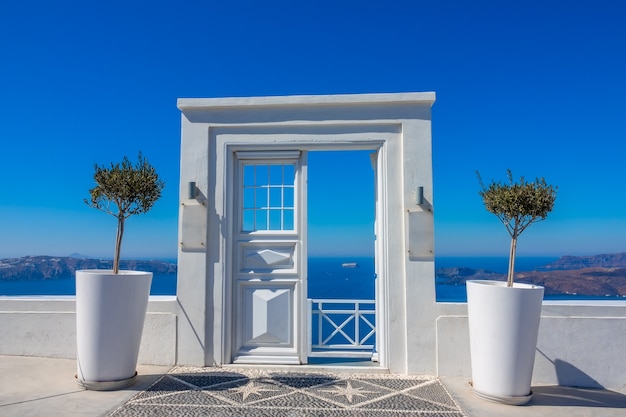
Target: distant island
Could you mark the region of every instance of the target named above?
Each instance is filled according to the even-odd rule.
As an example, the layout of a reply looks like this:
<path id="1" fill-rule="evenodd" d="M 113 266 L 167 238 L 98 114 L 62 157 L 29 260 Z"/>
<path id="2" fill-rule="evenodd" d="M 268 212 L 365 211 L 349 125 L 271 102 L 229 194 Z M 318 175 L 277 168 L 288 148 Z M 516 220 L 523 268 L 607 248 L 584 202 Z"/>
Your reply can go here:
<path id="1" fill-rule="evenodd" d="M 516 272 L 516 281 L 544 286 L 546 295 L 579 295 L 607 297 L 626 297 L 626 253 L 586 256 L 564 256 L 557 260 L 532 271 Z M 29 256 L 17 258 L 0 259 L 0 280 L 45 280 L 74 278 L 76 269 L 112 269 L 112 260 L 94 259 L 75 254 L 67 257 L 41 256 Z M 437 268 L 436 273 L 436 284 L 441 285 L 465 285 L 465 281 L 475 279 L 506 280 L 505 274 L 483 269 L 475 269 L 460 266 L 448 268 Z M 177 274 L 177 264 L 160 260 L 121 260 L 122 269 L 149 271 L 158 274 Z M 347 263 L 341 267 L 348 268 L 358 267 L 357 263 Z"/>
<path id="2" fill-rule="evenodd" d="M 532 271 L 516 272 L 516 282 L 529 283 L 544 286 L 546 295 L 554 295 L 558 294 L 617 297 L 626 297 L 626 253 L 587 256 L 564 256 L 557 260 Z M 465 281 L 478 279 L 499 280 L 506 281 L 506 274 L 499 273 L 483 269 L 474 269 L 463 267 L 454 267 L 452 268 L 437 268 L 436 273 L 437 284 L 444 285 L 465 285 Z"/>
<path id="3" fill-rule="evenodd" d="M 0 280 L 38 280 L 61 279 L 71 278 L 75 276 L 75 271 L 81 269 L 112 269 L 112 260 L 94 259 L 79 257 L 29 256 L 17 258 L 0 259 Z M 161 274 L 175 274 L 177 271 L 177 264 L 158 260 L 120 260 L 121 269 L 135 270 L 139 270 Z"/>

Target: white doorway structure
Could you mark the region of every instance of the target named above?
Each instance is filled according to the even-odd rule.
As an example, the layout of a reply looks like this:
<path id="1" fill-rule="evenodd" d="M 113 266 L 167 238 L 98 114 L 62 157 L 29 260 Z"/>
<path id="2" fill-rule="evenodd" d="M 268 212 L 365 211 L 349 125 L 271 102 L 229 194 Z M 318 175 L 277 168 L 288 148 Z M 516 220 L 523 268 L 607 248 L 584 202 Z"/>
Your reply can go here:
<path id="1" fill-rule="evenodd" d="M 307 152 L 315 150 L 368 150 L 373 152 L 376 175 L 376 340 L 379 365 L 396 373 L 435 373 L 435 320 L 431 140 L 431 107 L 435 99 L 434 93 L 193 99 L 179 99 L 178 106 L 182 113 L 178 296 L 179 309 L 177 363 L 184 365 L 209 366 L 235 363 L 306 364 L 308 332 L 306 302 L 306 190 Z"/>

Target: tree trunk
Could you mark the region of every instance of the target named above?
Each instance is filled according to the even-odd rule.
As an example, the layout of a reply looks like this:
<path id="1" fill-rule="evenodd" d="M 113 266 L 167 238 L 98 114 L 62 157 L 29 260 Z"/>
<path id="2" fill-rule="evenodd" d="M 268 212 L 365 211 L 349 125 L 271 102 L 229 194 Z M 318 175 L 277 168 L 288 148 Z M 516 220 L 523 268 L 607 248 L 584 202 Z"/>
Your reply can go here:
<path id="1" fill-rule="evenodd" d="M 120 258 L 122 239 L 124 231 L 124 217 L 118 217 L 118 223 L 116 239 L 115 251 L 113 263 L 113 274 L 119 274 L 119 268 Z"/>
<path id="2" fill-rule="evenodd" d="M 516 237 L 512 237 L 510 250 L 509 261 L 508 273 L 507 280 L 507 286 L 509 287 L 513 287 L 514 277 L 515 258 L 516 252 L 516 247 L 517 239 Z"/>

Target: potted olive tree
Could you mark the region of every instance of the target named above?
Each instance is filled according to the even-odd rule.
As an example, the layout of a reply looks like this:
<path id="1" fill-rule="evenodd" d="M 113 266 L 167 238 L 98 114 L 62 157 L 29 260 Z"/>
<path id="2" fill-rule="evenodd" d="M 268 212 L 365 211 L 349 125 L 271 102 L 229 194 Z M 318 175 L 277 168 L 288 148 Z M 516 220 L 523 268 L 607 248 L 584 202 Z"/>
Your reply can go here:
<path id="1" fill-rule="evenodd" d="M 542 304 L 544 287 L 514 282 L 515 259 L 518 236 L 532 224 L 545 219 L 553 208 L 556 196 L 556 188 L 546 183 L 545 179 L 539 177 L 533 182 L 527 182 L 522 176 L 518 183 L 513 180 L 512 172 L 507 170 L 508 183 L 492 182 L 486 186 L 477 172 L 481 187 L 480 194 L 487 210 L 497 216 L 505 226 L 511 238 L 507 282 L 482 280 L 467 280 L 468 309 L 473 390 L 477 395 L 490 400 L 507 404 L 525 404 L 532 398 L 531 384 Z"/>
<path id="2" fill-rule="evenodd" d="M 77 382 L 83 388 L 100 390 L 120 389 L 133 384 L 136 376 L 136 367 L 152 278 L 152 272 L 120 270 L 120 257 L 125 221 L 131 216 L 149 211 L 160 197 L 164 184 L 159 178 L 153 166 L 139 153 L 138 160 L 135 165 L 126 157 L 119 163 L 112 164 L 108 167 L 95 165 L 94 179 L 97 186 L 89 190 L 91 199 L 85 199 L 86 204 L 113 216 L 117 221 L 117 233 L 112 270 L 76 270 L 77 367 Z"/>

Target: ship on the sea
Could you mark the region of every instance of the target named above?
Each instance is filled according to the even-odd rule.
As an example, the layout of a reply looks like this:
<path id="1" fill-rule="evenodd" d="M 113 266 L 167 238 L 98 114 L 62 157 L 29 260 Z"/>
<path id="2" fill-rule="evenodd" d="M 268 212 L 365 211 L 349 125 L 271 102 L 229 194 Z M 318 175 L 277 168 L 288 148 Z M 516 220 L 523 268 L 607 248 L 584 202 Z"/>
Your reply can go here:
<path id="1" fill-rule="evenodd" d="M 342 267 L 345 268 L 357 268 L 359 267 L 358 263 L 354 262 L 349 262 L 345 263 L 342 263 Z"/>

